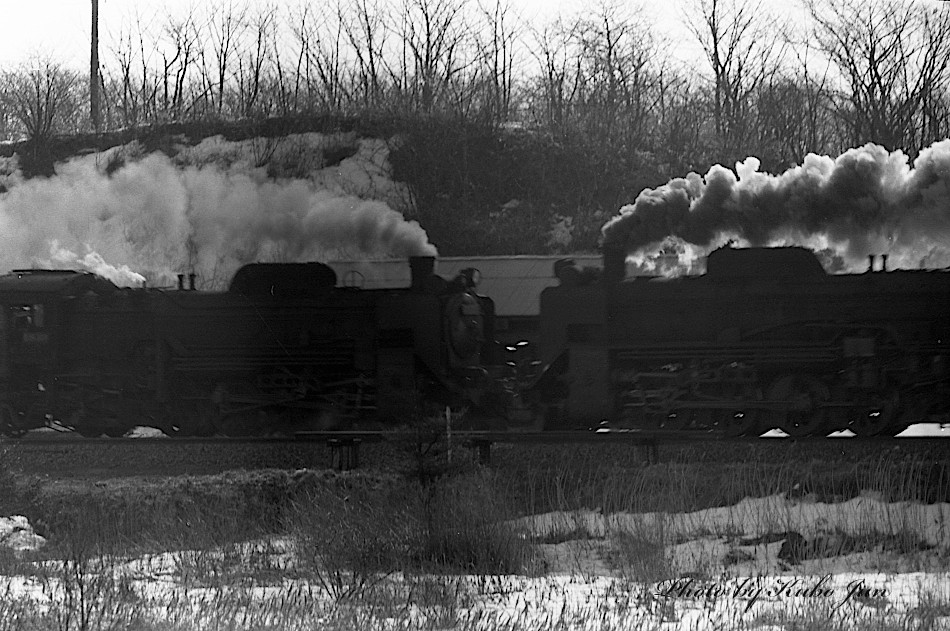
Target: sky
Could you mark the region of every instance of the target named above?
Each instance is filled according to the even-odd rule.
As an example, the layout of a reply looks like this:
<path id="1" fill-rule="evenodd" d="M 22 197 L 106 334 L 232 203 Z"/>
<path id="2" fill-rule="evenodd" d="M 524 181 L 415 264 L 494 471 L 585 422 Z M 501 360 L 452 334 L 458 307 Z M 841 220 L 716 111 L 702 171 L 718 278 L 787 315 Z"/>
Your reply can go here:
<path id="1" fill-rule="evenodd" d="M 91 0 L 0 0 L 4 7 L 4 18 L 0 25 L 0 67 L 9 67 L 37 54 L 50 56 L 55 60 L 77 69 L 85 69 L 88 65 L 91 16 Z M 101 37 L 104 41 L 110 30 L 115 32 L 137 12 L 147 19 L 157 14 L 162 16 L 169 12 L 179 13 L 203 4 L 201 0 L 99 0 Z M 658 23 L 662 30 L 670 33 L 681 44 L 691 38 L 682 25 L 683 8 L 689 0 L 644 0 L 632 3 L 628 6 L 641 6 L 646 14 Z M 567 16 L 578 13 L 592 4 L 581 0 L 510 0 L 512 7 L 522 14 L 529 23 L 536 24 L 559 14 Z M 788 12 L 790 3 L 786 0 L 761 0 L 765 6 Z M 273 0 L 247 0 L 252 4 L 271 4 Z"/>
<path id="2" fill-rule="evenodd" d="M 88 67 L 91 14 L 91 0 L 0 0 L 3 18 L 0 22 L 0 68 L 7 68 L 37 54 L 51 56 L 54 60 L 83 71 Z M 531 25 L 541 24 L 557 15 L 569 16 L 591 8 L 602 1 L 614 1 L 631 8 L 638 7 L 671 41 L 671 52 L 689 63 L 699 60 L 701 52 L 685 25 L 685 10 L 700 0 L 506 0 Z M 209 0 L 99 0 L 100 14 L 100 30 L 104 42 L 109 32 L 117 32 L 137 13 L 146 20 L 169 13 L 182 14 L 192 7 L 203 7 Z M 806 15 L 802 0 L 748 0 L 760 5 L 772 15 L 792 23 L 803 23 Z M 298 0 L 246 0 L 251 6 L 264 5 L 293 6 Z M 910 0 L 928 5 L 939 5 L 941 0 Z M 107 62 L 108 51 L 101 50 L 101 54 Z M 479 0 L 464 0 L 474 3 Z"/>
<path id="3" fill-rule="evenodd" d="M 4 66 L 19 62 L 36 53 L 50 54 L 54 59 L 85 68 L 89 58 L 89 37 L 91 21 L 91 0 L 0 0 L 4 6 L 4 19 L 0 25 L 0 63 Z M 103 38 L 107 29 L 116 29 L 137 11 L 143 16 L 162 15 L 168 12 L 186 11 L 189 7 L 202 5 L 201 0 L 99 0 L 100 31 Z M 563 8 L 567 13 L 584 4 L 575 0 L 513 0 L 514 5 L 523 10 L 529 19 Z M 252 6 L 256 4 L 269 4 L 268 0 L 248 0 Z"/>

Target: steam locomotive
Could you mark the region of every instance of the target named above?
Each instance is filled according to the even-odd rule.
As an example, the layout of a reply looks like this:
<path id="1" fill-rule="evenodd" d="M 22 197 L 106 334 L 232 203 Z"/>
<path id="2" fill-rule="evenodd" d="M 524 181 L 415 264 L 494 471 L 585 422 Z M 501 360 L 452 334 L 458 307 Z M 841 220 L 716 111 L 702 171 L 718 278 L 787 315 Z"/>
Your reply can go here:
<path id="1" fill-rule="evenodd" d="M 935 414 L 945 418 L 950 406 L 950 270 L 889 271 L 872 256 L 867 274 L 827 275 L 812 251 L 797 247 L 736 249 L 728 247 L 710 253 L 705 275 L 674 278 L 648 277 L 624 278 L 625 251 L 605 247 L 602 277 L 596 280 L 566 261 L 556 269 L 561 285 L 547 289 L 541 295 L 539 356 L 546 369 L 530 387 L 535 405 L 542 406 L 547 426 L 576 427 L 599 420 L 612 427 L 669 430 L 716 429 L 731 435 L 756 435 L 777 427 L 794 436 L 823 435 L 846 428 L 858 435 L 892 435 Z"/>
<path id="2" fill-rule="evenodd" d="M 497 344 L 494 301 L 477 293 L 477 270 L 464 269 L 451 280 L 434 274 L 434 258 L 411 257 L 409 287 L 370 289 L 338 286 L 335 272 L 322 263 L 252 264 L 239 269 L 226 292 L 197 291 L 180 276 L 178 289 L 121 289 L 92 273 L 24 269 L 0 276 L 0 431 L 13 436 L 53 422 L 87 435 L 119 436 L 135 425 L 153 425 L 172 435 L 255 435 L 263 432 L 393 426 L 446 407 L 465 408 L 473 427 L 548 429 L 718 430 L 733 435 L 754 435 L 777 426 L 795 437 L 848 429 L 859 435 L 896 434 L 912 423 L 950 412 L 950 271 L 873 271 L 863 274 L 827 275 L 812 252 L 801 248 L 723 248 L 710 254 L 704 276 L 626 278 L 625 251 L 605 247 L 602 270 L 581 269 L 569 259 L 554 264 L 557 285 L 543 289 L 529 344 Z"/>
<path id="3" fill-rule="evenodd" d="M 338 287 L 334 271 L 322 263 L 252 264 L 239 269 L 225 292 L 194 291 L 194 277 L 179 277 L 178 289 L 121 289 L 97 275 L 72 271 L 18 270 L 0 277 L 0 428 L 12 436 L 53 422 L 90 436 L 120 436 L 136 425 L 153 425 L 172 435 L 252 435 L 267 431 L 339 427 L 356 418 L 384 421 L 420 414 L 420 405 L 478 405 L 487 390 L 483 354 L 492 350 L 493 301 L 474 292 L 474 274 L 466 270 L 450 281 L 433 274 L 434 258 L 411 258 L 411 286 L 398 289 L 366 290 Z"/>

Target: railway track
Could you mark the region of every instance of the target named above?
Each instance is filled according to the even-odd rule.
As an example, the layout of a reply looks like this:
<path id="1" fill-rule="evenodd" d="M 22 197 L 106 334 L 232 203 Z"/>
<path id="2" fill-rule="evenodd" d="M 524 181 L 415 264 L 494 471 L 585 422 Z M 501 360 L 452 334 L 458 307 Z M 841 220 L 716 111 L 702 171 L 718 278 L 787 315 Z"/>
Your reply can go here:
<path id="1" fill-rule="evenodd" d="M 950 436 L 868 437 L 732 437 L 720 432 L 620 431 L 554 431 L 550 432 L 462 431 L 450 433 L 391 431 L 311 431 L 289 436 L 253 437 L 194 437 L 84 438 L 72 433 L 31 433 L 21 438 L 0 438 L 0 452 L 11 454 L 34 471 L 66 471 L 81 472 L 86 469 L 103 472 L 110 470 L 150 473 L 177 473 L 223 471 L 236 468 L 326 468 L 352 470 L 368 464 L 378 465 L 379 454 L 386 446 L 434 443 L 440 441 L 461 453 L 467 450 L 484 465 L 491 462 L 493 449 L 501 445 L 610 445 L 631 447 L 642 461 L 654 463 L 679 449 L 706 444 L 720 446 L 727 451 L 731 445 L 774 447 L 798 445 L 819 450 L 831 449 L 843 452 L 855 449 L 894 448 L 904 447 L 946 453 L 950 458 Z"/>
<path id="2" fill-rule="evenodd" d="M 865 437 L 841 435 L 795 437 L 775 434 L 770 435 L 737 437 L 718 431 L 600 431 L 566 430 L 531 432 L 509 431 L 459 431 L 451 433 L 451 439 L 459 443 L 526 443 L 549 444 L 589 443 L 598 444 L 651 444 L 658 445 L 703 442 L 750 443 L 783 441 L 789 443 L 822 443 L 830 441 L 841 444 L 850 443 L 929 443 L 950 445 L 950 431 L 944 436 L 869 436 Z M 71 432 L 58 432 L 46 434 L 29 434 L 19 438 L 0 437 L 0 444 L 118 445 L 123 443 L 142 445 L 216 445 L 325 443 L 335 441 L 359 441 L 365 443 L 395 441 L 428 441 L 446 438 L 443 432 L 381 431 L 306 431 L 287 436 L 229 437 L 222 436 L 202 437 L 174 437 L 160 436 L 87 438 Z"/>

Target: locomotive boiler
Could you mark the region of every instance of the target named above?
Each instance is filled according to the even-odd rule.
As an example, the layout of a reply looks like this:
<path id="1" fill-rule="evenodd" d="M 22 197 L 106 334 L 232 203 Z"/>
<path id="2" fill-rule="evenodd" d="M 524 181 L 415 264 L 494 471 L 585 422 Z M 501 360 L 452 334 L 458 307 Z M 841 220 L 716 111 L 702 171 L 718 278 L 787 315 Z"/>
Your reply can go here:
<path id="1" fill-rule="evenodd" d="M 556 268 L 561 284 L 545 290 L 541 297 L 539 354 L 546 368 L 531 389 L 534 405 L 547 427 L 574 428 L 606 424 L 612 427 L 673 430 L 718 429 L 732 435 L 756 435 L 775 427 L 793 435 L 823 435 L 848 428 L 858 435 L 892 435 L 932 415 L 947 415 L 950 407 L 950 274 L 947 270 L 886 270 L 886 259 L 863 274 L 827 275 L 812 251 L 797 247 L 736 249 L 728 247 L 710 253 L 705 275 L 674 278 L 650 277 L 624 278 L 624 251 L 606 248 L 602 276 L 594 281 L 567 262 Z"/>
<path id="2" fill-rule="evenodd" d="M 486 391 L 485 356 L 492 351 L 493 301 L 475 293 L 473 274 L 463 272 L 450 281 L 435 275 L 433 257 L 413 257 L 410 287 L 380 290 L 337 287 L 335 272 L 322 263 L 250 264 L 237 271 L 226 292 L 197 291 L 180 276 L 178 289 L 119 288 L 97 275 L 75 271 L 19 270 L 0 277 L 0 429 L 13 435 L 55 422 L 86 435 L 121 435 L 135 425 L 153 425 L 172 435 L 253 435 L 274 431 L 341 428 L 358 423 L 406 423 L 432 405 L 478 406 Z"/>

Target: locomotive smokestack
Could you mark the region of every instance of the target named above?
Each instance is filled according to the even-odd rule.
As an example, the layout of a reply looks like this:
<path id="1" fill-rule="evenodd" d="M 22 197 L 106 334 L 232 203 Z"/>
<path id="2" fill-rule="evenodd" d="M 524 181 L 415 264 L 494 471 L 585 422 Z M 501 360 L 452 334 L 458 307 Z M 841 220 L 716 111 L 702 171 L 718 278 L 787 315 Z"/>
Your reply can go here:
<path id="1" fill-rule="evenodd" d="M 868 255 L 869 261 L 869 267 L 867 271 L 870 272 L 874 272 L 875 259 L 875 255 L 871 254 Z"/>
<path id="2" fill-rule="evenodd" d="M 196 274 L 194 273 L 190 273 L 188 274 L 189 284 L 189 289 L 190 291 L 194 291 L 196 287 Z"/>
<path id="3" fill-rule="evenodd" d="M 887 263 L 888 255 L 883 253 L 882 258 L 882 264 L 881 271 L 883 272 L 887 272 Z"/>
<path id="4" fill-rule="evenodd" d="M 613 244 L 605 244 L 602 249 L 603 263 L 603 279 L 605 283 L 611 284 L 620 282 L 625 278 L 626 272 L 626 260 L 627 250 L 623 245 Z"/>
<path id="5" fill-rule="evenodd" d="M 411 288 L 417 291 L 422 290 L 425 285 L 425 281 L 434 273 L 435 257 L 429 256 L 410 256 L 409 261 L 411 276 Z"/>
<path id="6" fill-rule="evenodd" d="M 177 275 L 178 283 L 178 290 L 184 290 L 184 274 L 179 274 Z"/>

